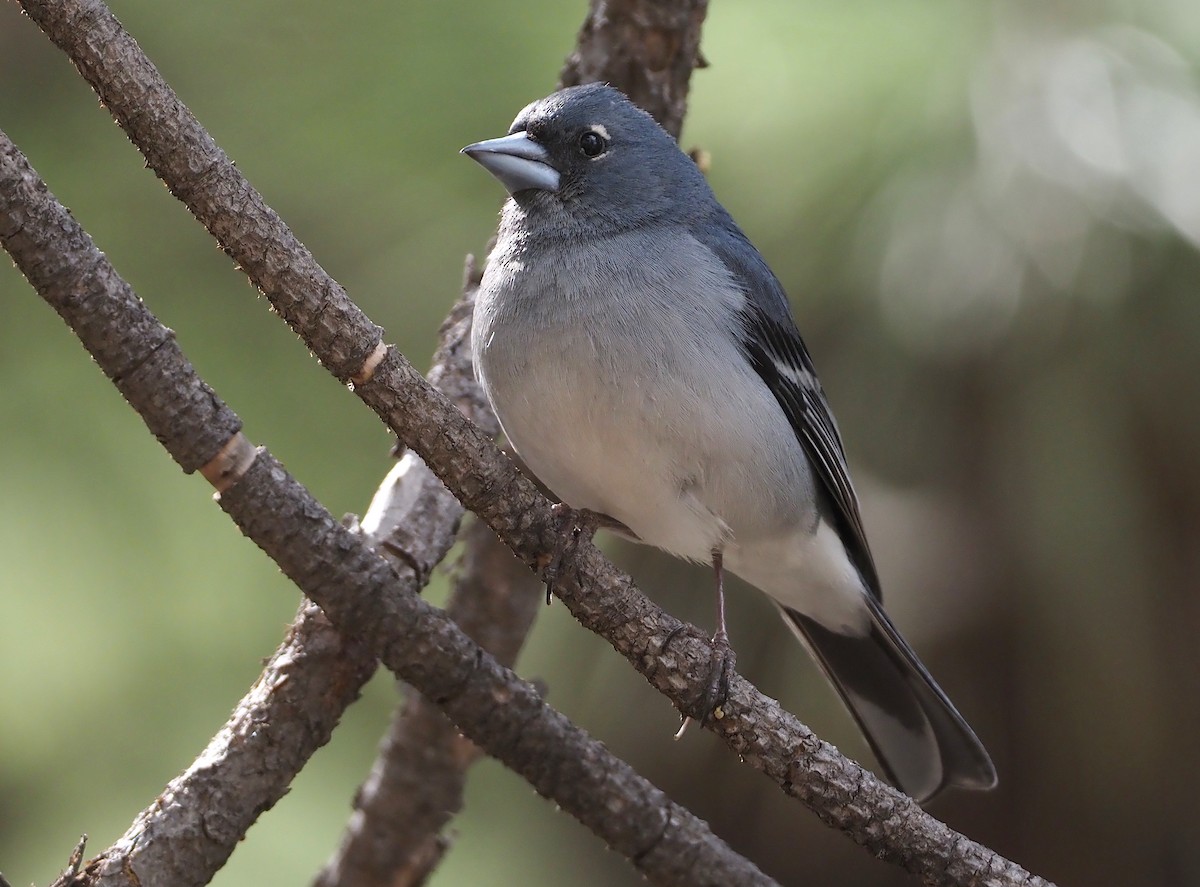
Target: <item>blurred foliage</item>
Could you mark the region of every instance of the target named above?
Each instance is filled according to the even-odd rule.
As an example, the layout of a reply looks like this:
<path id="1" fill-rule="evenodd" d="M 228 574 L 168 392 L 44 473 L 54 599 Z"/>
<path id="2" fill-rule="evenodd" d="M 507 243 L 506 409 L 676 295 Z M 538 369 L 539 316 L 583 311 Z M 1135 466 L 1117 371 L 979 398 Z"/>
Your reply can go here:
<path id="1" fill-rule="evenodd" d="M 844 430 L 892 611 L 997 758 L 999 791 L 940 799 L 933 811 L 972 836 L 1064 885 L 1200 884 L 1200 783 L 1193 739 L 1200 728 L 1200 408 L 1200 8 L 1191 0 L 1014 2 L 750 0 L 712 5 L 684 141 L 712 153 L 712 185 L 784 280 Z M 14 884 L 50 881 L 83 831 L 97 852 L 203 747 L 276 644 L 297 594 L 211 503 L 202 479 L 182 477 L 61 324 L 13 269 L 0 271 L 0 559 L 4 617 L 0 622 L 0 868 Z M 455 152 L 464 143 L 503 132 L 519 107 L 549 90 L 583 13 L 583 4 L 442 2 L 339 5 L 312 0 L 175 3 L 121 0 L 112 7 L 205 125 L 335 277 L 416 363 L 424 363 L 459 284 L 464 253 L 481 251 L 493 226 L 501 189 Z M 0 6 L 0 123 L 246 423 L 334 512 L 361 511 L 387 466 L 388 437 L 373 417 L 326 375 L 150 172 L 66 61 L 10 3 Z M 520 671 L 548 680 L 552 700 L 784 883 L 909 883 L 826 828 L 701 732 L 672 744 L 673 712 L 600 642 L 552 606 L 536 627 Z M 499 766 L 487 761 L 474 772 L 455 847 L 433 884 L 639 884 L 633 870 Z M 277 807 L 262 817 L 215 884 L 304 883 L 332 849 L 395 699 L 390 680 L 381 676 Z M 741 670 L 854 756 L 868 754 L 836 702 L 759 595 L 735 598 L 730 619 Z M 646 551 L 612 546 L 648 590 L 676 614 L 709 625 L 709 576 Z"/>

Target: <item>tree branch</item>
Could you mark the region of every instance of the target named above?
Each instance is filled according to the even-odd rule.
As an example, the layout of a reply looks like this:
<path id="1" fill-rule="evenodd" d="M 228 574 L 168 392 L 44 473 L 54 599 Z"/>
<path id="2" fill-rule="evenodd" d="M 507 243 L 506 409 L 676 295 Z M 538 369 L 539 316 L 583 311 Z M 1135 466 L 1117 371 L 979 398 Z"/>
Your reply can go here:
<path id="1" fill-rule="evenodd" d="M 238 418 L 197 375 L 170 335 L 111 267 L 76 221 L 55 199 L 8 138 L 0 132 L 0 241 L 43 298 L 62 316 L 178 463 L 199 462 L 206 467 L 230 452 L 229 471 L 205 473 L 222 488 L 219 505 L 325 613 L 342 634 L 368 646 L 388 668 L 436 702 L 472 741 L 514 770 L 626 857 L 652 882 L 667 885 L 774 884 L 714 835 L 702 821 L 675 803 L 541 699 L 535 688 L 516 677 L 470 640 L 446 615 L 407 590 L 392 567 L 326 510 L 264 449 L 253 450 L 243 439 Z M 135 870 L 128 859 L 111 867 L 103 857 L 84 867 L 74 884 L 179 883 L 176 870 Z M 229 436 L 224 442 L 209 424 L 218 421 Z M 208 441 L 208 453 L 195 442 Z"/>
<path id="2" fill-rule="evenodd" d="M 701 30 L 707 11 L 707 0 L 675 0 L 671 2 L 649 2 L 645 0 L 592 0 L 588 13 L 578 35 L 576 48 L 567 59 L 558 81 L 561 87 L 596 81 L 607 82 L 617 86 L 633 101 L 657 119 L 678 141 L 686 109 L 690 77 L 694 68 L 704 66 L 699 49 Z"/>
<path id="3" fill-rule="evenodd" d="M 355 392 L 416 450 L 466 505 L 482 517 L 525 562 L 542 566 L 559 541 L 558 526 L 544 497 L 501 456 L 489 440 L 446 403 L 399 353 L 383 346 L 379 331 L 349 299 L 227 160 L 108 11 L 99 2 L 24 2 L 25 9 L 71 58 L 171 190 L 185 202 L 337 378 L 356 381 Z M 709 725 L 739 755 L 859 843 L 935 883 L 1045 883 L 1019 867 L 953 831 L 833 749 L 742 678 L 734 676 L 724 718 Z M 559 596 L 583 623 L 603 636 L 685 713 L 696 715 L 700 683 L 685 676 L 705 674 L 710 652 L 706 637 L 690 627 L 663 655 L 663 641 L 680 624 L 642 596 L 630 581 L 589 545 L 574 552 L 560 576 Z M 262 457 L 232 492 L 239 497 L 264 470 Z M 581 588 L 580 577 L 588 577 L 586 594 Z"/>
<path id="4" fill-rule="evenodd" d="M 171 781 L 151 804 L 136 817 L 123 836 L 84 867 L 83 871 L 64 884 L 137 885 L 133 871 L 143 884 L 204 885 L 221 868 L 254 821 L 280 799 L 311 755 L 328 741 L 341 716 L 377 668 L 376 656 L 365 642 L 336 630 L 315 603 L 305 601 L 282 643 L 246 696 L 239 702 L 228 721 L 186 771 Z"/>
<path id="5" fill-rule="evenodd" d="M 413 887 L 424 882 L 449 845 L 441 830 L 462 807 L 466 770 L 478 757 L 478 749 L 462 738 L 457 727 L 424 697 L 413 692 L 395 717 L 370 774 L 356 797 L 355 810 L 338 849 L 314 882 L 314 887 Z M 504 665 L 511 668 L 540 603 L 539 587 L 527 568 L 481 523 L 473 523 L 463 535 L 466 547 L 458 583 L 445 612 L 471 637 Z"/>

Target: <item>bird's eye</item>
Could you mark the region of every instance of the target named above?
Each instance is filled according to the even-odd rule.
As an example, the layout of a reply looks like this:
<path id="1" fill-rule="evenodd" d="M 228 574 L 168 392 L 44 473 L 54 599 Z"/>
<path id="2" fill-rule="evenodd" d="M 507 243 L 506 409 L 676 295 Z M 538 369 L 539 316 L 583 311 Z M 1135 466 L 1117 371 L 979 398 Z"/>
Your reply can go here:
<path id="1" fill-rule="evenodd" d="M 604 153 L 607 148 L 607 140 L 594 130 L 587 130 L 580 135 L 579 140 L 579 146 L 581 151 L 589 158 L 594 158 L 599 156 Z"/>

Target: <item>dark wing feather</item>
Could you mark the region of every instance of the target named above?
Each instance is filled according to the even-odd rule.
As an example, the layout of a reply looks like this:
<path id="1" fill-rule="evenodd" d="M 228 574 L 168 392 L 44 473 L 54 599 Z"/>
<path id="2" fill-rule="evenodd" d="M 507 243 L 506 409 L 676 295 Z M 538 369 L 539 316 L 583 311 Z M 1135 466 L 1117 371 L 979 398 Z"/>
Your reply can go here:
<path id="1" fill-rule="evenodd" d="M 792 318 L 782 286 L 759 254 L 730 219 L 727 224 L 708 229 L 707 236 L 696 235 L 721 258 L 748 296 L 742 315 L 742 344 L 745 356 L 777 400 L 802 445 L 835 510 L 836 527 L 851 558 L 871 592 L 880 600 L 880 584 L 864 530 L 858 501 L 850 479 L 843 444 L 810 357 Z"/>

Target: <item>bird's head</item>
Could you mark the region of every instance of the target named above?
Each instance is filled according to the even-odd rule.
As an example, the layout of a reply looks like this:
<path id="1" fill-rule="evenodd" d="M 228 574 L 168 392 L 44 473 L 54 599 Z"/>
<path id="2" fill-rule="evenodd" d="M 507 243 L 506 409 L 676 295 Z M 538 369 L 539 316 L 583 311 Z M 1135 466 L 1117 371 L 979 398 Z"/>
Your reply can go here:
<path id="1" fill-rule="evenodd" d="M 677 216 L 692 196 L 707 197 L 707 187 L 698 169 L 654 119 L 614 88 L 600 83 L 567 88 L 530 104 L 517 115 L 506 136 L 469 145 L 461 151 L 481 164 L 503 184 L 529 224 L 587 231 L 626 230 L 664 217 Z"/>

